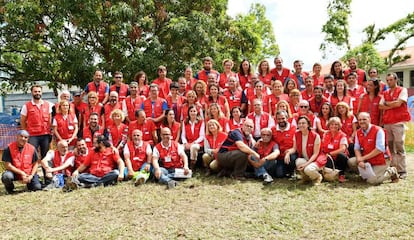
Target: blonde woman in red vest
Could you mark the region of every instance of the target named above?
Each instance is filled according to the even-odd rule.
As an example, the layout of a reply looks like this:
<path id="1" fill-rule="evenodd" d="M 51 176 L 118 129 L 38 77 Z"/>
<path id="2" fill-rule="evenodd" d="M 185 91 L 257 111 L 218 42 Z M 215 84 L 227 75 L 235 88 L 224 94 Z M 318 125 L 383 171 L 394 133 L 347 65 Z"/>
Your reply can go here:
<path id="1" fill-rule="evenodd" d="M 207 120 L 210 119 L 214 119 L 219 122 L 219 123 L 224 131 L 226 132 L 230 131 L 229 124 L 229 120 L 224 114 L 221 110 L 220 106 L 216 103 L 212 103 L 209 108 L 208 111 L 208 116 Z"/>
<path id="2" fill-rule="evenodd" d="M 348 163 L 347 150 L 348 143 L 346 134 L 341 131 L 341 120 L 337 117 L 333 117 L 328 120 L 327 126 L 329 131 L 325 133 L 322 139 L 322 152 L 332 159 L 332 161 L 327 161 L 326 167 L 333 169 L 339 169 L 339 182 L 341 183 L 345 182 L 345 171 L 347 167 Z"/>
<path id="3" fill-rule="evenodd" d="M 301 99 L 301 95 L 299 90 L 297 89 L 293 89 L 289 94 L 289 107 L 293 117 L 294 117 L 298 116 L 299 108 L 299 103 Z"/>
<path id="4" fill-rule="evenodd" d="M 110 115 L 110 116 L 112 120 L 112 124 L 108 126 L 107 125 L 107 130 L 110 142 L 111 140 L 113 145 L 113 146 L 117 148 L 120 152 L 120 153 L 122 157 L 122 150 L 124 147 L 127 141 L 128 137 L 128 125 L 124 124 L 125 117 L 121 109 L 117 109 L 113 111 L 112 111 Z"/>
<path id="5" fill-rule="evenodd" d="M 147 172 L 151 172 L 152 156 L 152 151 L 151 147 L 149 143 L 142 140 L 143 133 L 139 129 L 135 129 L 132 133 L 132 140 L 128 141 L 123 150 L 125 165 L 127 171 L 126 178 L 130 179 L 138 172 L 144 170 Z M 144 178 L 137 178 L 135 182 L 136 186 L 144 183 L 148 179 Z"/>
<path id="6" fill-rule="evenodd" d="M 316 124 L 318 132 L 322 138 L 326 132 L 329 132 L 329 130 L 327 126 L 327 123 L 330 118 L 334 116 L 334 111 L 330 103 L 328 102 L 326 102 L 322 104 L 321 109 L 316 120 Z"/>
<path id="7" fill-rule="evenodd" d="M 269 91 L 271 88 L 271 84 L 273 76 L 273 75 L 270 71 L 270 66 L 268 61 L 267 60 L 263 60 L 259 62 L 258 67 L 258 73 L 260 81 L 263 82 L 265 89 L 266 87 Z"/>
<path id="8" fill-rule="evenodd" d="M 282 100 L 288 101 L 289 98 L 287 94 L 283 93 L 283 86 L 281 81 L 279 80 L 275 80 L 272 84 L 272 93 L 267 97 L 268 109 L 268 113 L 273 116 L 276 112 L 277 111 L 276 108 L 277 103 Z"/>
<path id="9" fill-rule="evenodd" d="M 104 109 L 102 104 L 98 102 L 98 94 L 95 92 L 93 91 L 88 93 L 88 107 L 85 112 L 84 116 L 84 121 L 83 126 L 87 127 L 88 125 L 89 118 L 90 114 L 94 112 L 98 114 L 99 118 L 98 118 L 100 127 L 101 126 L 104 127 Z"/>
<path id="10" fill-rule="evenodd" d="M 342 126 L 341 129 L 346 135 L 348 139 L 348 149 L 349 157 L 351 157 L 355 156 L 354 153 L 354 139 L 356 131 L 358 125 L 356 117 L 353 114 L 348 104 L 344 102 L 339 102 L 336 107 L 335 109 L 336 113 L 336 116 L 340 118 Z"/>
<path id="11" fill-rule="evenodd" d="M 201 117 L 204 118 L 204 112 L 205 110 L 201 104 L 197 102 L 197 96 L 194 90 L 189 90 L 186 95 L 186 103 L 183 104 L 181 108 L 181 112 L 180 121 L 184 121 L 188 116 L 188 111 L 189 107 L 195 105 Z"/>
<path id="12" fill-rule="evenodd" d="M 233 129 L 241 128 L 242 125 L 245 119 L 241 117 L 242 112 L 240 107 L 236 106 L 232 108 L 231 111 L 229 122 L 229 126 L 230 130 L 235 130 Z"/>
<path id="13" fill-rule="evenodd" d="M 181 135 L 181 126 L 180 122 L 175 121 L 175 114 L 174 110 L 170 109 L 166 109 L 164 114 L 165 116 L 161 124 L 161 128 L 165 128 L 165 127 L 170 129 L 172 134 L 172 140 L 179 142 Z"/>
<path id="14" fill-rule="evenodd" d="M 368 112 L 370 115 L 372 125 L 373 124 L 380 126 L 382 125 L 382 110 L 379 109 L 379 104 L 381 100 L 382 97 L 383 96 L 379 94 L 380 90 L 380 85 L 378 80 L 376 79 L 371 79 L 367 82 L 367 86 L 366 88 L 367 92 L 360 96 L 360 98 L 357 113 L 364 112 Z"/>
<path id="15" fill-rule="evenodd" d="M 352 158 L 356 161 L 351 164 L 359 166 L 357 167 L 361 175 L 369 184 L 376 185 L 380 184 L 384 181 L 389 179 L 393 182 L 398 182 L 398 175 L 396 167 L 388 167 L 385 158 L 384 154 L 386 150 L 385 138 L 385 134 L 382 128 L 370 123 L 370 115 L 365 112 L 361 112 L 358 116 L 358 120 L 360 127 L 356 134 L 355 141 L 355 154 L 356 158 Z M 374 174 L 369 174 L 368 169 L 372 169 Z"/>
<path id="16" fill-rule="evenodd" d="M 188 111 L 188 115 L 187 119 L 183 122 L 181 138 L 182 143 L 184 147 L 184 150 L 190 153 L 190 165 L 193 170 L 196 165 L 198 154 L 200 150 L 203 145 L 205 136 L 205 126 L 204 122 L 198 112 L 197 107 L 193 105 L 189 107 Z"/>
<path id="17" fill-rule="evenodd" d="M 204 153 L 202 157 L 203 161 L 203 166 L 208 170 L 207 175 L 211 175 L 211 171 L 217 171 L 219 168 L 217 160 L 217 154 L 222 144 L 227 138 L 227 134 L 223 130 L 218 121 L 214 120 L 215 119 L 210 119 L 207 123 L 206 133 L 204 141 Z"/>
<path id="18" fill-rule="evenodd" d="M 296 153 L 298 154 L 298 158 L 295 160 L 296 168 L 302 176 L 302 182 L 305 183 L 309 181 L 312 181 L 314 185 L 319 185 L 323 179 L 323 177 L 320 173 L 326 162 L 326 157 L 320 154 L 320 149 L 321 143 L 319 134 L 311 130 L 311 123 L 307 116 L 300 116 L 298 120 L 298 130 L 295 135 L 294 140 L 293 147 L 287 151 L 284 159 L 286 163 L 291 162 L 290 155 Z"/>
<path id="19" fill-rule="evenodd" d="M 312 70 L 313 76 L 312 74 L 312 78 L 314 82 L 313 86 L 323 86 L 324 82 L 324 76 L 325 75 L 321 74 L 322 66 L 320 63 L 315 63 L 313 66 Z"/>
<path id="20" fill-rule="evenodd" d="M 14 193 L 14 185 L 13 181 L 18 180 L 22 182 L 27 185 L 28 190 L 34 191 L 41 190 L 41 184 L 37 173 L 38 169 L 38 159 L 37 152 L 33 146 L 34 145 L 28 144 L 29 134 L 26 130 L 21 130 L 17 132 L 16 141 L 11 143 L 7 147 L 3 152 L 2 157 L 2 161 L 4 162 L 6 170 L 2 175 L 2 182 L 8 194 Z"/>
<path id="21" fill-rule="evenodd" d="M 388 73 L 386 79 L 389 89 L 384 92 L 383 98 L 380 103 L 380 109 L 384 111 L 382 122 L 387 133 L 388 143 L 392 156 L 393 160 L 391 164 L 397 168 L 400 178 L 404 180 L 407 176 L 406 160 L 405 145 L 404 146 L 405 138 L 405 132 L 406 128 L 405 124 L 410 121 L 411 117 L 408 111 L 407 102 L 408 98 L 407 89 L 402 87 L 398 86 L 398 76 L 394 73 Z"/>
<path id="22" fill-rule="evenodd" d="M 198 80 L 193 87 L 193 90 L 196 94 L 196 101 L 203 106 L 203 111 L 206 112 L 207 108 L 207 94 L 208 96 L 207 90 L 207 86 L 203 81 L 199 80 Z"/>
<path id="23" fill-rule="evenodd" d="M 136 73 L 134 77 L 134 79 L 138 84 L 137 90 L 139 96 L 144 96 L 142 97 L 148 98 L 149 94 L 149 89 L 148 80 L 145 72 L 141 71 L 137 73 Z"/>
<path id="24" fill-rule="evenodd" d="M 68 101 L 65 100 L 60 102 L 59 101 L 59 105 L 57 113 L 52 123 L 52 128 L 58 142 L 62 140 L 67 142 L 72 151 L 76 143 L 77 136 L 78 130 L 78 121 L 74 112 L 70 110 L 70 105 Z"/>

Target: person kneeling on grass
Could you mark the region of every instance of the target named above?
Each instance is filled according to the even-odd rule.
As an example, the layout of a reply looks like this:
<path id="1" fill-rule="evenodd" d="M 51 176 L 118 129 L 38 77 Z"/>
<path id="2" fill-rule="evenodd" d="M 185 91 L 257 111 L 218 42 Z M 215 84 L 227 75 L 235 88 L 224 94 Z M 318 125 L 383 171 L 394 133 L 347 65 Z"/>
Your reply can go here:
<path id="1" fill-rule="evenodd" d="M 380 127 L 370 123 L 371 119 L 369 113 L 361 112 L 358 116 L 358 121 L 360 128 L 356 133 L 354 149 L 356 158 L 350 159 L 350 166 L 358 166 L 359 173 L 363 179 L 366 179 L 369 184 L 376 185 L 380 184 L 384 181 L 389 179 L 393 182 L 398 182 L 398 173 L 396 168 L 387 166 L 384 154 L 385 152 L 385 135 L 384 130 Z"/>
<path id="2" fill-rule="evenodd" d="M 46 175 L 45 177 L 51 180 L 51 183 L 44 188 L 44 190 L 47 190 L 55 188 L 63 187 L 64 183 L 64 177 L 68 177 L 71 176 L 74 164 L 75 158 L 74 154 L 69 151 L 68 142 L 65 140 L 60 140 L 57 145 L 57 150 L 50 150 L 46 155 L 41 161 L 41 165 L 46 171 Z"/>
<path id="3" fill-rule="evenodd" d="M 13 181 L 18 180 L 27 185 L 28 190 L 34 191 L 41 190 L 41 185 L 37 173 L 38 163 L 37 158 L 37 153 L 32 145 L 28 143 L 29 133 L 25 130 L 20 130 L 17 134 L 17 140 L 8 145 L 8 146 L 4 151 L 2 156 L 2 160 L 5 164 L 6 170 L 2 175 L 2 181 L 5 187 L 6 191 L 10 194 L 14 192 L 14 186 Z"/>
<path id="4" fill-rule="evenodd" d="M 135 129 L 132 133 L 132 141 L 128 141 L 123 150 L 126 168 L 125 167 L 126 172 L 125 175 L 128 179 L 133 178 L 135 186 L 145 183 L 148 180 L 150 173 L 152 157 L 152 151 L 151 147 L 149 143 L 142 140 L 143 135 L 141 130 Z"/>
<path id="5" fill-rule="evenodd" d="M 192 173 L 188 166 L 188 159 L 184 151 L 183 146 L 174 141 L 171 140 L 171 130 L 168 128 L 161 128 L 161 142 L 154 146 L 152 162 L 153 166 L 153 173 L 156 178 L 159 182 L 163 184 L 167 184 L 168 188 L 173 188 L 177 186 L 177 182 L 172 178 L 187 178 L 191 177 Z"/>
<path id="6" fill-rule="evenodd" d="M 90 152 L 84 162 L 72 174 L 73 178 L 77 178 L 79 182 L 91 187 L 103 185 L 103 186 L 107 186 L 116 183 L 117 180 L 122 180 L 124 176 L 124 162 L 120 157 L 117 149 L 113 147 L 105 136 L 99 135 L 96 141 L 94 150 Z M 88 168 L 89 166 L 89 173 L 81 173 Z M 114 169 L 115 164 L 117 164 L 118 169 Z"/>

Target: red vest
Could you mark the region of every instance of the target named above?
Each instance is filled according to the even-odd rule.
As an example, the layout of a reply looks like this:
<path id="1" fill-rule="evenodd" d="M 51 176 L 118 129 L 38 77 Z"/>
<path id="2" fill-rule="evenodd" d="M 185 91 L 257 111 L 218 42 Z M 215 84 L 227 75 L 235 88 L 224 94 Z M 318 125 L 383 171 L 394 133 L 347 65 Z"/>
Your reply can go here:
<path id="1" fill-rule="evenodd" d="M 342 125 L 342 126 L 341 130 L 346 134 L 348 138 L 351 137 L 351 136 L 353 132 L 353 124 L 354 116 L 352 115 L 353 116 L 349 117 L 346 119 L 345 120 L 341 119 Z"/>
<path id="2" fill-rule="evenodd" d="M 225 108 L 226 97 L 224 96 L 219 95 L 216 101 L 212 100 L 209 98 L 207 98 L 207 108 L 209 109 L 211 104 L 213 103 L 217 103 L 219 106 L 221 110 L 224 114 L 227 114 L 227 112 Z"/>
<path id="3" fill-rule="evenodd" d="M 273 141 L 275 141 L 279 146 L 280 152 L 280 156 L 277 158 L 284 157 L 285 155 L 285 151 L 293 147 L 293 139 L 296 131 L 296 127 L 290 124 L 290 128 L 286 131 L 281 131 L 276 130 L 276 126 L 272 128 Z"/>
<path id="4" fill-rule="evenodd" d="M 267 96 L 267 102 L 262 103 L 266 105 L 269 104 L 273 115 L 276 113 L 276 106 L 279 101 L 283 100 L 288 101 L 289 99 L 288 95 L 286 94 L 282 94 L 276 97 L 274 94 L 271 94 Z"/>
<path id="5" fill-rule="evenodd" d="M 357 134 L 356 135 L 358 139 L 361 149 L 362 154 L 364 155 L 368 154 L 376 148 L 376 137 L 378 130 L 379 132 L 380 127 L 371 124 L 371 128 L 366 137 L 361 129 L 357 130 Z M 384 155 L 384 153 L 379 153 L 379 154 L 367 160 L 370 164 L 374 166 L 377 165 L 385 165 L 386 163 Z"/>
<path id="6" fill-rule="evenodd" d="M 26 143 L 23 148 L 21 152 L 20 152 L 16 142 L 13 142 L 8 145 L 10 152 L 10 153 L 12 160 L 12 165 L 26 173 L 28 175 L 30 175 L 32 171 L 33 163 L 32 165 L 33 156 L 35 149 L 31 144 Z M 17 179 L 21 180 L 22 179 L 20 175 L 21 174 L 15 174 Z"/>
<path id="7" fill-rule="evenodd" d="M 301 90 L 305 88 L 305 80 L 307 76 L 308 78 L 309 74 L 306 72 L 301 72 L 300 75 L 302 78 L 303 83 L 301 87 L 298 79 L 298 77 L 295 72 L 291 74 L 291 78 L 296 82 L 297 89 Z"/>
<path id="8" fill-rule="evenodd" d="M 404 101 L 399 107 L 391 109 L 385 110 L 384 109 L 383 119 L 383 123 L 386 124 L 392 124 L 400 122 L 406 122 L 411 120 L 410 114 L 409 114 L 406 101 L 405 103 Z M 393 101 L 398 100 L 400 94 L 403 89 L 402 87 L 398 86 L 394 89 L 394 91 L 392 95 L 391 94 L 391 89 L 386 90 L 384 93 L 384 100 L 387 101 Z"/>
<path id="9" fill-rule="evenodd" d="M 146 150 L 149 143 L 144 141 L 141 147 L 135 147 L 133 141 L 128 141 L 128 143 L 127 143 L 130 154 L 130 159 L 132 167 L 134 171 L 139 171 L 143 164 L 147 161 L 147 157 Z"/>
<path id="10" fill-rule="evenodd" d="M 317 86 L 322 86 L 323 88 L 324 82 L 324 77 L 325 76 L 321 75 L 318 77 L 315 75 L 312 76 L 312 77 L 314 81 L 314 87 Z"/>
<path id="11" fill-rule="evenodd" d="M 88 148 L 92 148 L 93 146 L 93 137 L 95 137 L 99 135 L 102 135 L 104 130 L 103 128 L 99 126 L 99 129 L 92 134 L 92 132 L 90 128 L 89 127 L 85 127 L 83 130 L 82 135 L 83 133 L 83 139 L 84 139 L 86 144 Z"/>
<path id="12" fill-rule="evenodd" d="M 49 104 L 47 101 L 43 101 L 43 103 L 39 108 L 30 101 L 26 103 L 27 113 L 26 118 L 27 116 L 26 130 L 29 132 L 30 136 L 38 136 L 43 135 L 50 134 L 50 117 L 49 108 L 50 110 Z"/>
<path id="13" fill-rule="evenodd" d="M 279 76 L 279 74 L 276 68 L 273 68 L 270 72 L 276 80 L 280 80 L 282 83 L 283 85 L 284 83 L 286 78 L 290 77 L 290 70 L 287 68 L 282 68 L 282 72 Z"/>
<path id="14" fill-rule="evenodd" d="M 230 130 L 234 130 L 238 128 L 241 128 L 243 124 L 245 119 L 243 118 L 241 118 L 240 121 L 240 123 L 235 123 L 233 119 L 231 119 L 228 121 Z"/>
<path id="15" fill-rule="evenodd" d="M 184 96 L 178 96 L 176 102 L 174 103 L 171 95 L 168 95 L 166 99 L 168 106 L 168 108 L 173 110 L 175 115 L 175 120 L 178 121 L 179 121 L 181 114 L 182 109 L 182 105 L 185 103 L 186 99 Z"/>
<path id="16" fill-rule="evenodd" d="M 323 137 L 321 144 L 321 148 L 322 152 L 327 154 L 340 148 L 340 143 L 342 138 L 347 138 L 346 134 L 341 131 L 339 131 L 335 136 L 331 136 L 333 135 L 329 132 L 326 133 Z M 336 159 L 336 156 L 332 158 Z"/>
<path id="17" fill-rule="evenodd" d="M 163 143 L 158 143 L 155 147 L 158 151 L 160 156 L 159 160 L 163 163 L 162 164 L 163 167 L 168 169 L 173 168 L 183 168 L 184 165 L 182 160 L 178 153 L 178 143 L 174 141 L 170 141 L 171 146 L 167 149 L 165 149 L 161 144 Z M 166 157 L 169 157 L 171 161 L 167 162 L 165 160 Z"/>
<path id="18" fill-rule="evenodd" d="M 94 81 L 88 83 L 88 90 L 89 92 L 93 91 L 97 92 L 98 96 L 98 100 L 101 104 L 105 98 L 107 83 L 102 81 L 99 82 L 99 85 L 97 90 Z"/>
<path id="19" fill-rule="evenodd" d="M 127 137 L 128 139 L 128 126 L 125 124 L 121 123 L 119 127 L 114 124 L 110 124 L 112 125 L 108 126 L 109 132 L 111 135 L 113 145 L 116 147 L 122 142 L 124 142 L 125 144 Z"/>
<path id="20" fill-rule="evenodd" d="M 226 89 L 223 94 L 226 98 L 228 102 L 230 111 L 234 106 L 236 106 L 240 107 L 241 105 L 242 95 L 242 91 L 237 90 L 234 92 L 229 91 L 231 90 Z"/>
<path id="21" fill-rule="evenodd" d="M 67 153 L 62 161 L 62 157 L 57 149 L 54 151 L 53 166 L 54 168 L 59 167 L 64 163 L 70 158 L 74 156 L 72 152 L 67 152 Z M 64 175 L 69 176 L 71 176 L 73 170 L 72 167 L 69 167 L 64 170 Z M 58 172 L 54 172 L 54 174 L 60 173 Z"/>
<path id="22" fill-rule="evenodd" d="M 263 158 L 269 155 L 273 152 L 273 148 L 276 144 L 277 143 L 272 140 L 266 145 L 268 146 L 264 146 L 263 142 L 260 142 L 258 148 L 256 148 L 257 150 L 257 152 L 260 156 L 260 158 Z"/>
<path id="23" fill-rule="evenodd" d="M 214 136 L 212 134 L 206 135 L 206 138 L 208 142 L 211 149 L 213 149 L 220 148 L 223 143 L 226 139 L 227 138 L 227 134 L 224 132 L 218 132 L 216 139 L 214 139 Z"/>
<path id="24" fill-rule="evenodd" d="M 231 72 L 227 77 L 226 73 L 221 73 L 219 76 L 219 87 L 223 89 L 227 88 L 227 81 L 229 77 L 235 77 L 237 80 L 237 74 L 233 72 Z"/>
<path id="25" fill-rule="evenodd" d="M 273 79 L 273 74 L 269 72 L 270 73 L 268 73 L 264 76 L 261 74 L 259 74 L 259 78 L 261 82 L 262 81 L 265 85 L 271 85 L 272 77 Z"/>
<path id="26" fill-rule="evenodd" d="M 105 104 L 104 108 L 105 122 L 105 126 L 109 126 L 112 125 L 113 121 L 110 117 L 111 114 L 113 110 L 120 109 L 122 109 L 122 107 L 120 103 L 118 102 L 113 106 L 109 104 L 110 103 Z"/>
<path id="27" fill-rule="evenodd" d="M 319 114 L 319 113 L 321 110 L 322 106 L 325 102 L 329 102 L 329 100 L 325 97 L 323 96 L 321 101 L 320 102 L 316 102 L 316 101 L 315 97 L 312 98 L 308 100 L 310 108 L 310 110 L 314 113 Z"/>
<path id="28" fill-rule="evenodd" d="M 121 86 L 119 88 L 119 92 L 115 89 L 117 89 L 117 86 L 114 84 L 110 86 L 110 91 L 117 91 L 118 95 L 118 101 L 121 102 L 125 99 L 128 93 L 128 85 L 123 83 L 121 83 Z"/>
<path id="29" fill-rule="evenodd" d="M 71 113 L 67 115 L 67 119 L 64 119 L 62 114 L 58 113 L 55 115 L 55 119 L 57 123 L 57 130 L 61 138 L 66 140 L 72 137 L 73 135 L 76 123 L 74 121 L 75 117 L 76 117 L 74 113 Z M 74 145 L 76 141 L 76 139 L 75 139 L 68 145 Z"/>
<path id="30" fill-rule="evenodd" d="M 248 84 L 248 82 L 250 86 L 251 79 L 251 75 L 241 75 L 239 72 L 238 75 L 239 83 L 241 87 L 243 90 L 247 88 L 246 84 Z"/>
<path id="31" fill-rule="evenodd" d="M 125 98 L 125 104 L 127 109 L 128 115 L 129 120 L 132 121 L 136 120 L 135 112 L 140 109 L 144 100 L 143 99 L 141 96 L 137 96 L 133 102 L 131 96 L 129 96 Z"/>
<path id="32" fill-rule="evenodd" d="M 106 174 L 113 170 L 116 167 L 117 161 L 122 161 L 119 157 L 119 156 L 111 147 L 107 147 L 103 152 L 100 152 L 90 151 L 89 154 L 84 163 L 86 166 L 90 166 L 90 173 L 98 177 L 102 177 Z"/>
<path id="33" fill-rule="evenodd" d="M 314 152 L 314 148 L 315 140 L 318 134 L 317 133 L 313 131 L 309 131 L 306 145 L 306 149 L 303 149 L 302 146 L 302 133 L 299 131 L 295 133 L 296 143 L 296 148 L 298 153 L 298 157 L 300 158 L 303 157 L 303 150 L 304 152 L 305 150 L 308 157 L 310 159 Z M 319 158 L 315 159 L 316 164 L 320 167 L 324 166 L 326 163 L 327 158 Z"/>
<path id="34" fill-rule="evenodd" d="M 312 90 L 311 94 L 308 94 L 306 90 L 306 87 L 301 93 L 302 99 L 304 100 L 308 100 L 308 101 L 314 97 L 313 91 Z"/>
<path id="35" fill-rule="evenodd" d="M 269 123 L 270 115 L 267 113 L 263 111 L 260 116 L 260 126 L 257 126 L 256 127 L 255 114 L 254 112 L 248 114 L 247 117 L 248 118 L 253 120 L 254 126 L 254 133 L 258 127 L 260 127 L 260 130 L 264 128 L 267 128 Z"/>
<path id="36" fill-rule="evenodd" d="M 84 163 L 88 155 L 76 155 L 75 158 L 74 169 L 77 169 L 80 165 Z M 85 170 L 84 172 L 86 172 Z M 87 171 L 88 173 L 88 170 Z"/>
<path id="37" fill-rule="evenodd" d="M 188 103 L 184 103 L 186 104 L 182 105 L 181 114 L 181 121 L 185 121 L 186 120 L 188 116 L 188 111 L 189 105 Z M 199 103 L 197 102 L 195 103 L 197 111 L 201 116 L 200 110 L 202 110 L 202 105 Z"/>
<path id="38" fill-rule="evenodd" d="M 153 108 L 152 101 L 152 100 L 148 98 L 148 99 L 145 100 L 143 104 L 144 106 L 143 110 L 145 111 L 147 117 L 157 118 L 163 114 L 163 111 L 162 106 L 165 101 L 163 98 L 158 97 L 156 101 L 155 99 L 154 106 Z"/>
<path id="39" fill-rule="evenodd" d="M 207 84 L 208 80 L 208 74 L 215 74 L 217 77 L 218 78 L 220 74 L 215 70 L 210 70 L 207 74 L 207 71 L 206 70 L 202 70 L 198 72 L 197 77 L 198 80 L 202 80 L 203 81 Z"/>
<path id="40" fill-rule="evenodd" d="M 339 100 L 339 98 L 334 96 L 331 96 L 331 97 L 330 101 L 333 109 L 335 109 L 337 104 L 340 102 L 343 102 L 348 103 L 346 104 L 352 108 L 353 106 L 350 105 L 351 99 L 349 96 L 344 96 L 342 100 Z"/>
<path id="41" fill-rule="evenodd" d="M 84 122 L 88 125 L 89 118 L 91 113 L 95 112 L 96 113 L 99 115 L 98 120 L 98 124 L 100 125 L 104 124 L 102 122 L 101 116 L 102 110 L 103 107 L 102 104 L 99 103 L 96 105 L 92 107 L 90 106 L 89 105 L 85 112 L 84 117 Z"/>
<path id="42" fill-rule="evenodd" d="M 203 122 L 203 120 L 199 120 L 194 126 L 194 132 L 191 131 L 191 124 L 189 123 L 185 123 L 184 125 L 184 129 L 186 137 L 188 143 L 192 143 L 199 138 L 200 134 L 201 127 Z M 203 143 L 204 142 L 199 143 L 202 145 Z"/>
<path id="43" fill-rule="evenodd" d="M 170 129 L 171 130 L 172 138 L 173 140 L 177 139 L 177 135 L 181 134 L 180 127 L 181 126 L 180 122 L 177 122 L 177 121 L 173 123 L 172 127 L 167 126 L 162 123 L 161 122 L 160 128 L 162 128 L 166 127 Z"/>
<path id="44" fill-rule="evenodd" d="M 326 125 L 329 119 L 325 119 L 324 117 L 320 116 L 318 118 L 320 121 L 322 129 L 327 130 L 328 130 L 327 125 Z M 323 132 L 320 132 L 318 131 L 321 137 L 323 137 Z"/>
<path id="45" fill-rule="evenodd" d="M 147 141 L 150 142 L 151 146 L 153 143 L 153 134 L 152 134 L 156 129 L 156 127 L 153 121 L 151 120 L 146 119 L 143 124 L 138 124 L 138 122 L 136 121 L 130 122 L 129 126 L 128 127 L 128 134 L 130 139 L 132 139 L 132 133 L 135 129 L 139 129 L 142 133 L 143 134 L 142 139 L 143 141 Z"/>
<path id="46" fill-rule="evenodd" d="M 364 81 L 366 81 L 366 75 L 364 70 L 360 69 L 356 69 L 358 83 L 359 85 L 363 85 Z M 352 72 L 350 71 L 354 71 L 356 70 L 347 69 L 345 70 L 344 71 L 344 79 L 348 79 L 348 75 Z"/>
<path id="47" fill-rule="evenodd" d="M 361 96 L 361 104 L 359 112 L 368 112 L 370 115 L 371 119 L 371 123 L 375 125 L 379 125 L 380 121 L 380 112 L 379 105 L 381 98 L 381 96 L 376 96 L 371 100 L 368 93 L 367 93 Z"/>
<path id="48" fill-rule="evenodd" d="M 351 99 L 350 100 L 350 107 L 352 107 L 354 115 L 355 114 L 357 114 L 357 111 L 360 99 L 360 96 L 365 93 L 365 89 L 363 86 L 359 85 L 358 84 L 357 88 L 353 89 L 354 90 L 348 89 L 348 95 Z"/>
<path id="49" fill-rule="evenodd" d="M 158 78 L 153 81 L 153 84 L 157 84 L 159 90 L 158 97 L 165 99 L 166 99 L 170 92 L 170 85 L 172 82 L 172 80 L 168 78 L 163 78 L 165 79 L 161 80 Z"/>

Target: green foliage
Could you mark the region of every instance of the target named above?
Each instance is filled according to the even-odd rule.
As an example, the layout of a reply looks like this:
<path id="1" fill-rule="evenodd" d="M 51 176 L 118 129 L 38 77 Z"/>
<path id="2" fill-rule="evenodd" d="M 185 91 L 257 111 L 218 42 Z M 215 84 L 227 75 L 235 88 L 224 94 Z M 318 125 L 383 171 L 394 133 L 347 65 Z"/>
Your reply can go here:
<path id="1" fill-rule="evenodd" d="M 35 81 L 47 81 L 52 88 L 59 88 L 62 83 L 82 87 L 91 80 L 94 69 L 99 68 L 105 72 L 107 79 L 113 71 L 122 71 L 128 83 L 138 71 L 144 70 L 152 81 L 156 76 L 156 70 L 159 65 L 164 65 L 168 68 L 169 76 L 175 79 L 182 74 L 185 67 L 189 65 L 197 69 L 201 68 L 201 59 L 207 55 L 219 62 L 228 57 L 237 60 L 242 57 L 248 57 L 254 61 L 277 54 L 278 50 L 270 21 L 265 18 L 265 6 L 255 4 L 246 16 L 239 15 L 235 20 L 226 15 L 227 0 L 215 0 L 211 2 L 183 0 L 153 1 L 147 0 L 111 1 L 91 0 L 87 1 L 73 0 L 47 0 L 43 1 L 29 0 L 27 1 L 8 1 L 0 5 L 0 71 L 6 73 L 0 79 L 7 82 L 7 86 L 14 89 L 25 89 Z"/>
<path id="2" fill-rule="evenodd" d="M 350 50 L 346 54 L 341 60 L 345 62 L 352 57 L 356 57 L 358 65 L 357 67 L 366 70 L 364 71 L 368 71 L 370 67 L 375 67 L 381 74 L 381 72 L 385 72 L 387 70 L 387 66 L 384 61 L 384 60 L 379 54 L 373 45 L 374 44 L 368 43 L 363 43 L 363 44 Z"/>

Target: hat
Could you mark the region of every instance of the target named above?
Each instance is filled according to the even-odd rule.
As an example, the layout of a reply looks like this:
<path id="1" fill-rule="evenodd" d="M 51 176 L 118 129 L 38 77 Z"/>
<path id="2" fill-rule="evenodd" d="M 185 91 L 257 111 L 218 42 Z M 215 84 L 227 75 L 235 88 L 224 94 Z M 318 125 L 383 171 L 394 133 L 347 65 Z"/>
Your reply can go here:
<path id="1" fill-rule="evenodd" d="M 17 135 L 26 136 L 24 137 L 28 137 L 31 135 L 25 130 L 19 130 L 17 133 Z"/>
<path id="2" fill-rule="evenodd" d="M 81 91 L 77 91 L 73 93 L 73 96 L 81 96 Z"/>

